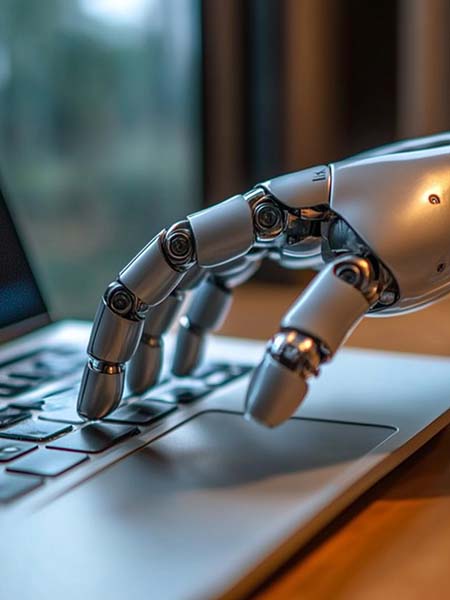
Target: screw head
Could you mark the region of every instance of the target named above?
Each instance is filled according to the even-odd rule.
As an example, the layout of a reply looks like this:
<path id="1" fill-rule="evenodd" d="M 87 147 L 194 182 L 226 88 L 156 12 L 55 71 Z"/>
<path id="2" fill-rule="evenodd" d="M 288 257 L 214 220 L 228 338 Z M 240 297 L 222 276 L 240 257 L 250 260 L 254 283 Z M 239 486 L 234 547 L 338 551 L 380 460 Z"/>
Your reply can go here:
<path id="1" fill-rule="evenodd" d="M 430 204 L 435 205 L 441 204 L 440 203 L 441 201 L 438 195 L 434 194 L 430 194 L 428 198 Z"/>
<path id="2" fill-rule="evenodd" d="M 254 216 L 255 224 L 261 235 L 266 236 L 270 235 L 271 236 L 281 233 L 283 225 L 283 215 L 280 209 L 272 203 L 264 202 L 257 206 L 256 205 Z"/>
<path id="3" fill-rule="evenodd" d="M 391 305 L 395 301 L 396 297 L 395 293 L 393 291 L 387 290 L 380 295 L 379 302 L 384 305 Z"/>
<path id="4" fill-rule="evenodd" d="M 170 238 L 169 243 L 169 250 L 174 256 L 178 258 L 186 256 L 190 251 L 190 243 L 186 236 L 180 233 L 181 234 L 175 234 Z"/>
<path id="5" fill-rule="evenodd" d="M 110 304 L 112 309 L 119 314 L 126 314 L 131 309 L 133 305 L 133 301 L 130 295 L 126 291 L 122 290 L 118 290 L 112 293 L 110 300 Z"/>
<path id="6" fill-rule="evenodd" d="M 341 279 L 350 285 L 354 285 L 358 283 L 360 278 L 360 273 L 358 269 L 353 267 L 347 266 L 342 266 L 335 274 Z"/>
<path id="7" fill-rule="evenodd" d="M 266 229 L 271 229 L 275 225 L 276 225 L 278 220 L 278 216 L 277 211 L 274 210 L 273 207 L 264 207 L 260 212 L 258 216 L 260 225 Z"/>

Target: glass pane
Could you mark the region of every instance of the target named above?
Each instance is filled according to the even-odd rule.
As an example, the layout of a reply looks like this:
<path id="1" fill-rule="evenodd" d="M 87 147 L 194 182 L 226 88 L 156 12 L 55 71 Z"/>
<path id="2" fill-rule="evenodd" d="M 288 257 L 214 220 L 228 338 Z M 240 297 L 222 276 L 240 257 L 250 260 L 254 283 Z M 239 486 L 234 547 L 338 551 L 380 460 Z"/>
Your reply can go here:
<path id="1" fill-rule="evenodd" d="M 0 168 L 11 205 L 54 314 L 91 318 L 99 298 L 107 285 L 134 254 L 160 229 L 199 207 L 201 203 L 200 142 L 200 9 L 198 0 L 4 0 L 0 17 Z"/>

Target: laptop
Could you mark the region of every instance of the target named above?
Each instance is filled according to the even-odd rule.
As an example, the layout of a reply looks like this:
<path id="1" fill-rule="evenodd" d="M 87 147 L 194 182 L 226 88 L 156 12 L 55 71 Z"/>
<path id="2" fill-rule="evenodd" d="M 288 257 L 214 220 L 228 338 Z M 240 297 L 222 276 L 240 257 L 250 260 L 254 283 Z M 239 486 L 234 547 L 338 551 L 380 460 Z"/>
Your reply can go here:
<path id="1" fill-rule="evenodd" d="M 292 420 L 271 431 L 243 419 L 244 394 L 251 369 L 262 358 L 263 342 L 217 337 L 210 339 L 205 361 L 193 376 L 175 380 L 168 369 L 173 336 L 167 339 L 167 360 L 160 384 L 140 396 L 126 396 L 122 406 L 102 422 L 84 423 L 74 409 L 91 324 L 79 321 L 52 322 L 4 201 L 0 196 L 0 336 L 0 560 L 2 597 L 39 600 L 159 598 L 177 600 L 245 597 L 291 555 L 356 498 L 450 422 L 450 359 L 344 348 L 313 384 L 309 395 Z"/>

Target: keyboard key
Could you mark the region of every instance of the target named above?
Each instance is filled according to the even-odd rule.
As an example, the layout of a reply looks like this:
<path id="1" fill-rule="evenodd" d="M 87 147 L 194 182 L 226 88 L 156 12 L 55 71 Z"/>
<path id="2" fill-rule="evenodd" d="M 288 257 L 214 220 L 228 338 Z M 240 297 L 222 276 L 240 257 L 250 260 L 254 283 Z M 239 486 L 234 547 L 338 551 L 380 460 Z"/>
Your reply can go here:
<path id="1" fill-rule="evenodd" d="M 53 422 L 66 423 L 76 425 L 85 423 L 86 420 L 79 416 L 75 408 L 60 408 L 60 409 L 42 413 L 37 417 L 41 420 Z"/>
<path id="2" fill-rule="evenodd" d="M 198 371 L 197 376 L 201 378 L 208 386 L 215 388 L 223 385 L 251 371 L 253 367 L 246 365 L 235 365 L 218 364 L 214 365 L 206 365 Z"/>
<path id="3" fill-rule="evenodd" d="M 0 503 L 5 503 L 17 498 L 29 492 L 38 487 L 42 484 L 42 479 L 35 477 L 25 476 L 12 474 L 6 473 L 0 473 Z"/>
<path id="4" fill-rule="evenodd" d="M 23 364 L 28 360 L 36 356 L 38 352 L 34 351 L 35 352 L 29 352 L 15 357 L 4 362 L 0 363 L 0 372 L 4 372 L 8 368 L 14 365 Z"/>
<path id="5" fill-rule="evenodd" d="M 212 390 L 203 382 L 198 380 L 190 379 L 179 383 L 178 381 L 172 382 L 160 389 L 153 390 L 148 394 L 143 397 L 143 400 L 153 400 L 170 403 L 189 403 L 199 399 Z"/>
<path id="6" fill-rule="evenodd" d="M 36 370 L 33 372 L 28 372 L 24 371 L 12 372 L 8 373 L 9 378 L 22 380 L 34 382 L 39 381 L 46 378 L 44 373 L 40 373 Z"/>
<path id="7" fill-rule="evenodd" d="M 103 423 L 91 423 L 79 430 L 74 432 L 60 440 L 48 444 L 48 448 L 78 452 L 89 453 L 99 453 L 104 451 L 127 438 L 140 433 L 140 431 L 137 427 L 115 424 L 107 424 Z"/>
<path id="8" fill-rule="evenodd" d="M 43 412 L 50 413 L 48 412 L 53 412 L 68 408 L 72 408 L 76 406 L 76 399 L 71 391 L 71 394 L 66 394 L 62 395 L 54 396 L 46 400 L 42 408 Z"/>
<path id="9" fill-rule="evenodd" d="M 59 393 L 53 393 L 46 397 L 39 419 L 47 421 L 74 424 L 83 424 L 86 420 L 79 416 L 76 410 L 76 390 L 73 388 L 69 388 L 64 390 L 60 390 Z"/>
<path id="10" fill-rule="evenodd" d="M 25 412 L 21 410 L 8 407 L 4 409 L 0 410 L 0 428 L 9 426 L 15 423 L 17 423 L 30 417 L 31 416 L 31 412 Z"/>
<path id="11" fill-rule="evenodd" d="M 252 371 L 255 367 L 251 365 L 234 364 L 230 364 L 229 363 L 228 368 L 230 371 L 235 377 L 240 376 L 245 373 Z"/>
<path id="12" fill-rule="evenodd" d="M 42 421 L 32 420 L 31 419 L 13 427 L 0 432 L 0 437 L 4 438 L 22 440 L 34 441 L 38 442 L 50 440 L 63 434 L 69 432 L 73 429 L 71 425 L 67 425 L 63 426 Z"/>
<path id="13" fill-rule="evenodd" d="M 67 346 L 58 347 L 54 346 L 19 356 L 0 364 L 0 398 L 11 398 L 35 388 L 45 382 L 62 375 L 77 371 L 85 361 L 85 353 L 79 348 Z"/>
<path id="14" fill-rule="evenodd" d="M 66 387 L 49 392 L 43 396 L 42 397 L 46 402 L 48 398 L 52 398 L 56 396 L 64 396 L 68 394 L 71 390 L 74 394 L 73 390 L 75 389 L 74 386 L 69 386 L 71 387 Z"/>
<path id="15" fill-rule="evenodd" d="M 169 406 L 164 403 L 159 403 L 152 401 L 146 401 L 144 400 L 125 406 L 119 408 L 103 420 L 105 422 L 109 422 L 126 423 L 138 425 L 147 425 L 160 419 L 164 416 L 177 409 L 176 406 Z"/>
<path id="16" fill-rule="evenodd" d="M 0 398 L 8 398 L 16 396 L 30 389 L 30 384 L 28 383 L 26 384 L 9 382 L 7 383 L 2 382 L 0 385 Z"/>
<path id="17" fill-rule="evenodd" d="M 194 372 L 194 376 L 199 378 L 203 378 L 209 375 L 218 371 L 224 371 L 228 367 L 224 364 L 212 363 L 205 363 L 196 368 Z"/>
<path id="18" fill-rule="evenodd" d="M 84 349 L 74 345 L 64 344 L 65 345 L 53 346 L 47 349 L 46 352 L 52 352 L 58 356 L 63 355 L 70 356 L 77 355 L 83 357 L 85 356 Z"/>
<path id="19" fill-rule="evenodd" d="M 46 477 L 55 477 L 63 473 L 88 460 L 90 458 L 85 454 L 77 454 L 66 452 L 60 452 L 43 448 L 17 461 L 6 469 L 11 472 L 35 475 Z"/>
<path id="20" fill-rule="evenodd" d="M 38 356 L 33 363 L 34 368 L 39 371 L 47 371 L 51 377 L 59 376 L 68 373 L 73 372 L 85 362 L 85 356 L 80 353 L 79 355 L 70 355 L 64 356 L 59 353 L 49 352 L 45 352 Z"/>
<path id="21" fill-rule="evenodd" d="M 216 387 L 224 385 L 232 379 L 232 377 L 227 369 L 223 369 L 217 368 L 210 371 L 209 373 L 200 375 L 206 384 L 211 387 Z"/>
<path id="22" fill-rule="evenodd" d="M 34 444 L 30 443 L 14 441 L 0 440 L 0 462 L 8 462 L 33 450 L 37 448 L 38 446 Z"/>
<path id="23" fill-rule="evenodd" d="M 33 399 L 22 399 L 16 400 L 10 403 L 9 402 L 9 407 L 27 411 L 32 410 L 40 410 L 46 401 L 40 398 L 35 398 Z"/>

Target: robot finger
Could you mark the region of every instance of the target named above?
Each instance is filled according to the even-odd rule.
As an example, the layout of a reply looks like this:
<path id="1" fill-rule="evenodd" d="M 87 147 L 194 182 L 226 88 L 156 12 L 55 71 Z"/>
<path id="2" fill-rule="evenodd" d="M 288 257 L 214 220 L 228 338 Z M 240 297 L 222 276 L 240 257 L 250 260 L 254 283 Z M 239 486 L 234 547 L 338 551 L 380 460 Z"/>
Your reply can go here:
<path id="1" fill-rule="evenodd" d="M 308 392 L 307 378 L 318 373 L 319 366 L 330 359 L 379 296 L 379 292 L 373 269 L 368 259 L 354 256 L 347 256 L 328 264 L 313 281 L 292 306 L 282 320 L 280 330 L 272 339 L 267 348 L 263 359 L 251 378 L 246 400 L 246 416 L 268 427 L 273 427 L 282 423 L 294 413 Z"/>
<path id="2" fill-rule="evenodd" d="M 163 337 L 173 324 L 186 297 L 186 292 L 197 286 L 206 277 L 207 271 L 198 267 L 193 267 L 185 276 L 178 287 L 161 303 L 149 309 L 143 328 L 143 332 L 138 346 L 127 368 L 126 380 L 130 392 L 134 394 L 140 394 L 157 382 L 162 370 L 164 347 L 164 341 Z"/>
<path id="3" fill-rule="evenodd" d="M 261 262 L 261 252 L 256 255 L 249 255 L 219 268 L 213 269 L 208 277 L 195 291 L 187 312 L 181 319 L 177 339 L 172 368 L 172 372 L 178 376 L 185 376 L 190 374 L 198 367 L 202 360 L 208 334 L 219 329 L 227 318 L 232 302 L 232 288 L 243 283 L 253 275 L 259 267 Z"/>
<path id="4" fill-rule="evenodd" d="M 131 359 L 139 345 L 148 311 L 162 302 L 178 287 L 189 270 L 196 266 L 200 268 L 209 268 L 231 261 L 248 253 L 254 243 L 254 229 L 251 207 L 244 196 L 238 195 L 219 204 L 189 216 L 187 220 L 177 223 L 157 236 L 121 271 L 117 280 L 111 284 L 102 299 L 95 319 L 88 346 L 88 360 L 84 370 L 78 397 L 77 409 L 80 415 L 89 419 L 102 418 L 114 410 L 119 404 L 123 393 L 125 364 Z M 157 320 L 159 330 L 169 321 L 174 306 L 161 307 Z"/>

